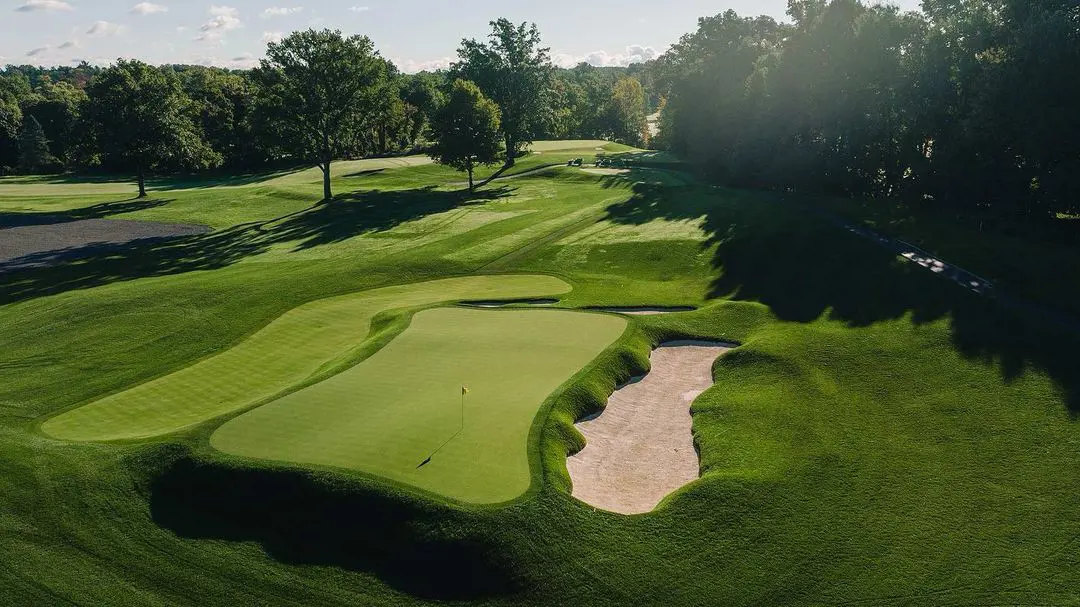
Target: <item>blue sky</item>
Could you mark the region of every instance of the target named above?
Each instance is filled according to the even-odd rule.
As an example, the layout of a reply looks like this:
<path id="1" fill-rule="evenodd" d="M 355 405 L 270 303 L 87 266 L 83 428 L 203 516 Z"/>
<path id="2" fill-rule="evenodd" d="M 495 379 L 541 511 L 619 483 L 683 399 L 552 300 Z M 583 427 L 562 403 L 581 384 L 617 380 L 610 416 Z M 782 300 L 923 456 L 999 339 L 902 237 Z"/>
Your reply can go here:
<path id="1" fill-rule="evenodd" d="M 0 63 L 61 65 L 84 60 L 105 65 L 119 57 L 140 59 L 154 63 L 189 63 L 248 68 L 262 56 L 266 41 L 298 29 L 325 27 L 371 36 L 380 51 L 406 71 L 445 66 L 451 60 L 462 37 L 485 37 L 489 21 L 497 17 L 537 22 L 557 64 L 568 65 L 584 60 L 597 65 L 621 65 L 659 55 L 684 33 L 695 30 L 697 17 L 733 9 L 745 14 L 783 16 L 787 0 L 548 0 L 542 3 L 487 0 L 225 0 L 214 2 L 181 0 L 0 0 Z M 901 7 L 915 9 L 919 0 L 896 0 Z"/>

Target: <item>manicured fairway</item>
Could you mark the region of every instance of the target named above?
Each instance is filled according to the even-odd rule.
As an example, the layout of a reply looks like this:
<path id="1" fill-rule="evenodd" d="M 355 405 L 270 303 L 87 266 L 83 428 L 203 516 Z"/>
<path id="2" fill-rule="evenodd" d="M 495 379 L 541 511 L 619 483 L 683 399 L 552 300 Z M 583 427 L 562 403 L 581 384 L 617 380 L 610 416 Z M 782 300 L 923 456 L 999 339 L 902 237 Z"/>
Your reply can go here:
<path id="1" fill-rule="evenodd" d="M 410 308 L 463 299 L 509 299 L 558 295 L 571 289 L 566 283 L 548 276 L 478 276 L 396 286 L 313 302 L 288 312 L 236 346 L 182 370 L 97 401 L 48 420 L 41 429 L 53 437 L 78 441 L 102 441 L 145 438 L 167 434 L 263 401 L 307 379 L 329 364 L 341 359 L 366 339 L 372 318 L 385 310 Z"/>
<path id="2" fill-rule="evenodd" d="M 349 468 L 377 475 L 470 503 L 496 503 L 513 499 L 527 490 L 531 479 L 527 451 L 529 430 L 541 404 L 555 390 L 621 336 L 627 321 L 613 316 L 553 310 L 486 311 L 444 308 L 420 312 L 403 334 L 371 358 L 341 374 L 252 411 L 224 425 L 210 438 L 213 447 L 231 454 L 264 459 Z M 464 430 L 455 437 L 461 423 L 460 386 L 471 389 L 465 401 Z M 447 444 L 426 466 L 417 466 L 449 439 Z"/>

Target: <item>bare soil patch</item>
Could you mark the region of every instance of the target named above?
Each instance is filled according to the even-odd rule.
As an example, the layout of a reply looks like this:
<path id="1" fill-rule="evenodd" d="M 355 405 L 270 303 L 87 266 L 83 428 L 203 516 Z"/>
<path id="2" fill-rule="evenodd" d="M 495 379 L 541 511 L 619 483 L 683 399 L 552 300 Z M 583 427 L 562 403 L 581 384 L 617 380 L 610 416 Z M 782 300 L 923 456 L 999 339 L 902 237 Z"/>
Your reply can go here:
<path id="1" fill-rule="evenodd" d="M 78 258 L 80 254 L 97 247 L 114 247 L 138 240 L 171 237 L 205 233 L 210 231 L 209 227 L 200 225 L 121 220 L 95 219 L 68 221 L 43 217 L 22 218 L 16 217 L 0 218 L 0 272 L 24 268 L 49 266 L 71 258 Z"/>
<path id="2" fill-rule="evenodd" d="M 700 477 L 699 457 L 693 442 L 691 404 L 703 392 L 713 385 L 712 368 L 714 361 L 735 346 L 711 342 L 672 342 L 659 347 L 651 355 L 652 369 L 648 375 L 617 390 L 610 398 L 606 408 L 598 415 L 581 421 L 577 426 L 587 440 L 587 445 L 581 452 L 568 458 L 567 465 L 573 484 L 573 496 L 600 509 L 627 515 L 651 512 L 669 494 Z"/>

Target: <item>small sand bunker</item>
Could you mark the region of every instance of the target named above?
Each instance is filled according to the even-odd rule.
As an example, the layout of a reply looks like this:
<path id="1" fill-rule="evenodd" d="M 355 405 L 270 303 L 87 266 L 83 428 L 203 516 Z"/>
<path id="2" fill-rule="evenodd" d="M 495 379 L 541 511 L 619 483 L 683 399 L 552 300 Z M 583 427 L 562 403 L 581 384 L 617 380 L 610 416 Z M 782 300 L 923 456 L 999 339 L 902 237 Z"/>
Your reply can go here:
<path id="1" fill-rule="evenodd" d="M 590 308 L 594 310 L 629 315 L 660 315 L 695 311 L 697 308 L 689 307 L 649 307 L 614 307 Z"/>
<path id="2" fill-rule="evenodd" d="M 651 354 L 652 369 L 648 375 L 615 391 L 601 414 L 582 421 L 577 426 L 587 440 L 587 445 L 581 452 L 568 458 L 567 465 L 573 484 L 573 495 L 581 501 L 605 510 L 622 514 L 638 514 L 650 512 L 670 493 L 699 478 L 699 458 L 693 443 L 691 403 L 713 384 L 711 369 L 714 361 L 735 346 L 712 342 L 685 341 L 666 343 Z"/>
<path id="3" fill-rule="evenodd" d="M 582 171 L 589 174 L 602 175 L 607 176 L 622 175 L 631 172 L 627 169 L 605 168 L 584 168 Z"/>

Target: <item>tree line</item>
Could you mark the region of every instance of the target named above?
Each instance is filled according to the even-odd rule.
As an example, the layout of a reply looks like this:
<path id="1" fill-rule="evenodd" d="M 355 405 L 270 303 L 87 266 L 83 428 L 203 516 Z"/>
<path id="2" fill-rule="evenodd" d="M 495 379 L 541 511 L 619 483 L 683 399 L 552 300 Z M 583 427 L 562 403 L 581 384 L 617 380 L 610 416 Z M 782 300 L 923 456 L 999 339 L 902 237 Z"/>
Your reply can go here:
<path id="1" fill-rule="evenodd" d="M 924 0 L 922 12 L 903 12 L 894 7 L 855 0 L 788 0 L 789 23 L 728 12 L 700 20 L 697 31 L 687 35 L 652 66 L 666 100 L 661 143 L 695 163 L 715 179 L 735 185 L 832 195 L 903 200 L 962 216 L 1044 219 L 1080 213 L 1075 176 L 1080 173 L 1080 4 L 1073 0 Z"/>
<path id="2" fill-rule="evenodd" d="M 152 66 L 136 60 L 120 60 L 105 69 L 87 65 L 47 69 L 12 65 L 0 72 L 0 172 L 29 174 L 95 170 L 136 173 L 143 196 L 147 174 L 197 171 L 218 168 L 251 170 L 288 163 L 311 163 L 325 170 L 325 195 L 330 197 L 330 164 L 336 159 L 425 151 L 470 173 L 477 164 L 503 162 L 509 165 L 533 139 L 610 139 L 643 146 L 648 136 L 645 117 L 651 103 L 641 83 L 643 67 L 599 68 L 584 64 L 571 69 L 554 68 L 535 25 L 512 23 L 502 18 L 493 22 L 488 40 L 463 40 L 456 61 L 449 69 L 406 75 L 380 55 L 369 38 L 328 30 L 300 31 L 267 46 L 266 58 L 253 70 L 238 70 L 182 65 Z M 499 142 L 497 149 L 486 139 L 492 132 Z M 471 121 L 468 134 L 456 128 Z"/>

